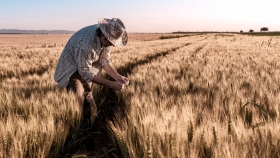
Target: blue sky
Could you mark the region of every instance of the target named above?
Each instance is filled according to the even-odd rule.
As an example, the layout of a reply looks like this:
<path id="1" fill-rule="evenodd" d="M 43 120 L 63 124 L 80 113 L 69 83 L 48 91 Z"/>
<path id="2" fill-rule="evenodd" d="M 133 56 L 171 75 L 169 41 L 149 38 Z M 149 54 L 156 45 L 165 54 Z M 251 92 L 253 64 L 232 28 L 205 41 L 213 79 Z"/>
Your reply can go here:
<path id="1" fill-rule="evenodd" d="M 126 26 L 128 32 L 162 32 L 185 31 L 248 31 L 251 29 L 259 31 L 261 27 L 269 27 L 269 31 L 280 31 L 280 21 L 279 17 L 280 13 L 280 0 L 190 0 L 143 0 L 139 1 L 127 0 L 101 0 L 97 1 L 89 0 L 61 0 L 57 1 L 51 0 L 0 0 L 0 29 L 48 30 L 67 30 L 76 31 L 85 26 L 96 24 L 99 18 L 120 18 Z"/>

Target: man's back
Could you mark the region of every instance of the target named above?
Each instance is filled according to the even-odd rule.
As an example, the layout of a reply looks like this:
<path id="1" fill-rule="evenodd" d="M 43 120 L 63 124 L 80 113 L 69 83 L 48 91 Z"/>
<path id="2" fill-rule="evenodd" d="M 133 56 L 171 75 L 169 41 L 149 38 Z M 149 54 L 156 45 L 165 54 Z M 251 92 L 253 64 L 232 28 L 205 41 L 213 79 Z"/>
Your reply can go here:
<path id="1" fill-rule="evenodd" d="M 78 49 L 90 50 L 94 48 L 99 50 L 100 46 L 98 46 L 98 44 L 100 45 L 97 41 L 93 41 L 97 39 L 95 39 L 95 34 L 96 30 L 98 27 L 98 25 L 91 25 L 81 29 L 72 35 L 72 37 L 70 38 L 62 52 L 62 53 L 58 62 L 54 76 L 54 80 L 57 82 L 59 87 L 65 87 L 68 83 L 67 79 L 68 80 L 72 74 L 76 72 L 78 69 L 78 65 L 76 62 L 77 57 L 77 53 L 76 53 Z"/>

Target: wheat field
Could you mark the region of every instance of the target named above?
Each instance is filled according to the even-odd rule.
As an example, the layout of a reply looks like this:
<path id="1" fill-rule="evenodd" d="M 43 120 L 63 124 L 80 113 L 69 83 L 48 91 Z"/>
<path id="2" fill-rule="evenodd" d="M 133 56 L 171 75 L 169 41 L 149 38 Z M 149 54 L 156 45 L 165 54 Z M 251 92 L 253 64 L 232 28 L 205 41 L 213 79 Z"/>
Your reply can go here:
<path id="1" fill-rule="evenodd" d="M 48 34 L 28 34 L 0 35 L 0 81 L 1 96 L 0 117 L 0 157 L 6 158 L 47 157 L 89 157 L 88 153 L 96 154 L 96 157 L 163 158 L 213 157 L 217 158 L 280 157 L 279 115 L 280 111 L 280 70 L 279 57 L 280 36 L 251 36 L 236 34 L 193 34 L 185 37 L 160 40 L 160 36 L 172 36 L 168 34 L 130 34 L 128 46 L 121 48 L 113 47 L 110 58 L 116 70 L 121 74 L 129 78 L 130 84 L 122 91 L 114 91 L 102 86 L 94 85 L 93 93 L 99 110 L 99 115 L 93 124 L 85 126 L 81 125 L 82 101 L 76 99 L 75 95 L 62 89 L 57 88 L 53 78 L 55 67 L 61 52 L 71 34 L 56 35 Z M 103 72 L 102 76 L 109 78 Z M 90 143 L 94 148 L 89 148 Z"/>

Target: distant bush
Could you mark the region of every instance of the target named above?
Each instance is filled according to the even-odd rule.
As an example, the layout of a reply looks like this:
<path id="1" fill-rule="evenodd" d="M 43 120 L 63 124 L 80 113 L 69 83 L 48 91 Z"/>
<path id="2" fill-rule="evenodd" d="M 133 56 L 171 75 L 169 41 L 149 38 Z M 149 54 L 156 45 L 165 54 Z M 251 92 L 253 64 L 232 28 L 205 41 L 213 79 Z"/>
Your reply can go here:
<path id="1" fill-rule="evenodd" d="M 268 27 L 262 27 L 260 30 L 261 32 L 264 31 L 268 31 Z"/>

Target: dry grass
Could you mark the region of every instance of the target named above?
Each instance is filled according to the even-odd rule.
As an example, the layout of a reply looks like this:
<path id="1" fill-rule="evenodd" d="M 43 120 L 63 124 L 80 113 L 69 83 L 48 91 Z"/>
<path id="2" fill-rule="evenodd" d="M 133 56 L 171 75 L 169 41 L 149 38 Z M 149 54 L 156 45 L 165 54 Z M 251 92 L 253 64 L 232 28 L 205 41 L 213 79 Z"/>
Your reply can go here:
<path id="1" fill-rule="evenodd" d="M 197 35 L 178 39 L 156 40 L 163 34 L 131 34 L 129 44 L 123 48 L 113 48 L 111 58 L 115 68 L 122 74 L 128 76 L 130 80 L 130 84 L 124 91 L 116 92 L 116 106 L 119 106 L 115 119 L 109 121 L 109 126 L 124 157 L 246 157 L 280 157 L 279 117 L 280 109 L 279 99 L 280 95 L 279 80 L 279 37 L 254 37 L 237 35 L 223 36 L 216 34 Z M 60 155 L 67 137 L 80 129 L 81 108 L 76 105 L 80 102 L 74 99 L 74 95 L 57 89 L 53 80 L 53 74 L 59 55 L 70 35 L 0 35 L 0 43 L 1 69 L 0 78 L 1 82 L 0 133 L 0 157 L 54 157 Z M 100 98 L 100 89 L 96 88 L 95 95 L 99 105 L 106 106 L 106 102 Z"/>

